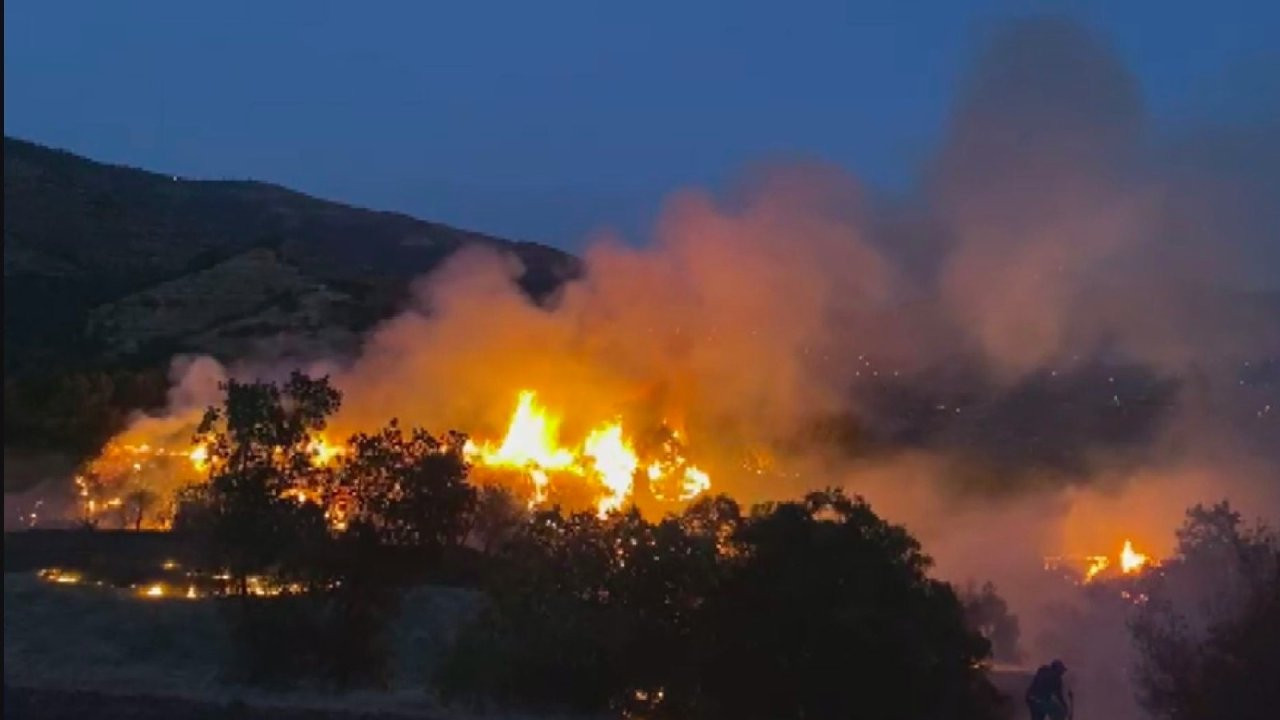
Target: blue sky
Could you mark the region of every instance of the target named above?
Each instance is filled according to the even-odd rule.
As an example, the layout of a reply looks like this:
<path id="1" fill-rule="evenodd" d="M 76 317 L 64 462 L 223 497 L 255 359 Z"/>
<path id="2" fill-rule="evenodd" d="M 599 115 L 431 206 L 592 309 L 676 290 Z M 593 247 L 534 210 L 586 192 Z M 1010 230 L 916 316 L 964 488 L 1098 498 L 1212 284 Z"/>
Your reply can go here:
<path id="1" fill-rule="evenodd" d="M 5 133 L 102 159 L 192 177 L 265 179 L 321 196 L 504 235 L 577 248 L 591 229 L 613 225 L 635 235 L 650 221 L 665 194 L 686 185 L 719 185 L 746 164 L 796 155 L 838 163 L 878 188 L 905 188 L 937 144 L 968 61 L 984 34 L 1002 20 L 1042 12 L 1072 15 L 1107 38 L 1139 81 L 1153 125 L 1170 134 L 1208 118 L 1255 112 L 1247 92 L 1233 96 L 1240 76 L 1264 83 L 1280 37 L 1280 4 L 1264 2 L 799 2 L 370 2 L 169 2 L 10 0 L 4 4 Z"/>

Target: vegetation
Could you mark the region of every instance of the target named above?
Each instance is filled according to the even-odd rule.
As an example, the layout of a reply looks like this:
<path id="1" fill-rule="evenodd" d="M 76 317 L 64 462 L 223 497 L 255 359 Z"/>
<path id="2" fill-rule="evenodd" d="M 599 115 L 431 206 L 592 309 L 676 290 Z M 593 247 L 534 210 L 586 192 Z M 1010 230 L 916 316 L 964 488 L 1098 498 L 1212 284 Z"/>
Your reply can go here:
<path id="1" fill-rule="evenodd" d="M 146 368 L 106 370 L 56 370 L 13 377 L 6 372 L 4 395 L 5 448 L 16 446 L 35 451 L 61 451 L 85 459 L 100 448 L 112 435 L 122 430 L 131 412 L 162 406 L 169 384 L 164 372 Z"/>
<path id="2" fill-rule="evenodd" d="M 702 499 L 683 513 L 652 524 L 634 512 L 604 518 L 549 512 L 534 518 L 510 546 L 504 573 L 491 587 L 492 605 L 461 638 L 438 680 L 447 697 L 479 703 L 585 712 L 606 710 L 645 716 L 727 718 L 846 717 L 864 714 L 886 717 L 997 717 L 1001 703 L 980 669 L 990 644 L 967 625 L 961 604 L 950 587 L 925 575 L 930 562 L 907 532 L 878 518 L 863 501 L 829 491 L 811 494 L 802 501 L 758 506 L 744 518 L 733 501 L 723 497 Z"/>
<path id="3" fill-rule="evenodd" d="M 746 513 L 728 497 L 704 497 L 679 514 L 649 521 L 636 510 L 608 515 L 524 512 L 506 492 L 469 484 L 461 434 L 437 436 L 393 422 L 377 433 L 352 437 L 340 463 L 316 463 L 314 441 L 342 399 L 326 380 L 295 374 L 284 384 L 229 382 L 224 407 L 210 409 L 199 431 L 209 450 L 209 481 L 182 493 L 174 530 L 202 548 L 199 565 L 230 575 L 233 595 L 221 601 L 233 651 L 232 677 L 255 683 L 278 684 L 313 678 L 336 687 L 386 684 L 389 672 L 388 631 L 402 587 L 420 578 L 420 570 L 470 546 L 492 560 L 482 582 L 489 602 L 463 630 L 431 680 L 449 701 L 469 704 L 645 715 L 654 717 L 761 718 L 849 716 L 885 707 L 882 717 L 995 717 L 1001 704 L 981 669 L 991 645 L 966 619 L 966 608 L 951 587 L 926 575 L 931 562 L 907 531 L 880 519 L 865 502 L 834 490 L 812 494 L 800 501 L 762 505 Z M 262 594 L 263 577 L 276 590 Z"/>
<path id="4" fill-rule="evenodd" d="M 1141 703 L 1153 716 L 1173 720 L 1247 720 L 1272 718 L 1280 704 L 1280 686 L 1265 679 L 1280 677 L 1280 542 L 1274 532 L 1264 526 L 1246 527 L 1240 514 L 1224 502 L 1208 508 L 1198 505 L 1190 509 L 1178 537 L 1178 554 L 1148 579 L 1144 591 L 1148 598 L 1131 627 L 1140 658 L 1136 676 Z"/>
<path id="5" fill-rule="evenodd" d="M 391 624 L 405 589 L 463 556 L 486 599 L 452 639 L 437 638 L 450 649 L 426 679 L 448 703 L 486 707 L 674 718 L 799 718 L 803 717 L 996 718 L 1010 708 L 986 680 L 986 661 L 1019 662 L 1019 623 L 993 585 L 957 590 L 928 576 L 931 561 L 907 530 L 879 518 L 863 500 L 833 489 L 745 510 L 727 496 L 701 497 L 679 513 L 648 519 L 635 508 L 605 516 L 552 510 L 530 513 L 505 489 L 471 484 L 461 434 L 436 435 L 392 421 L 375 433 L 354 435 L 334 462 L 317 461 L 326 448 L 316 443 L 342 399 L 326 380 L 295 373 L 284 384 L 228 382 L 223 406 L 209 409 L 198 432 L 207 451 L 208 480 L 179 493 L 173 535 L 185 544 L 184 563 L 229 578 L 230 595 L 218 600 L 231 659 L 227 675 L 238 681 L 275 686 L 317 681 L 331 687 L 386 686 L 391 678 Z M 1244 526 L 1240 515 L 1225 504 L 1189 509 L 1176 556 L 1134 582 L 1137 611 L 1131 629 L 1141 660 L 1136 672 L 1140 699 L 1153 716 L 1181 720 L 1266 717 L 1280 702 L 1273 684 L 1256 681 L 1280 670 L 1280 543 L 1269 528 Z M 144 490 L 125 496 L 121 511 L 135 522 L 158 499 Z"/>
<path id="6" fill-rule="evenodd" d="M 1010 612 L 1007 603 L 998 593 L 993 583 L 987 582 L 979 590 L 972 587 L 967 588 L 963 595 L 963 599 L 966 616 L 970 626 L 978 630 L 992 644 L 992 654 L 995 661 L 1016 664 L 1022 662 L 1023 658 L 1019 643 L 1021 633 L 1018 617 Z"/>
<path id="7" fill-rule="evenodd" d="M 460 456 L 420 429 L 405 437 L 394 422 L 382 434 L 353 438 L 351 461 L 338 468 L 315 464 L 311 440 L 340 402 L 340 394 L 326 382 L 295 373 L 282 387 L 267 383 L 227 383 L 225 406 L 208 410 L 199 432 L 209 450 L 209 483 L 188 490 L 181 496 L 174 528 L 204 547 L 199 555 L 208 570 L 228 573 L 234 593 L 224 608 L 236 652 L 235 677 L 254 683 L 283 684 L 314 676 L 339 687 L 386 684 L 389 664 L 385 626 L 394 615 L 402 573 L 395 560 L 423 561 L 437 556 L 441 548 L 461 542 L 463 521 L 475 501 Z M 343 532 L 333 532 L 325 510 L 339 493 L 359 498 Z M 407 556 L 385 552 L 388 548 L 422 550 L 425 554 Z"/>

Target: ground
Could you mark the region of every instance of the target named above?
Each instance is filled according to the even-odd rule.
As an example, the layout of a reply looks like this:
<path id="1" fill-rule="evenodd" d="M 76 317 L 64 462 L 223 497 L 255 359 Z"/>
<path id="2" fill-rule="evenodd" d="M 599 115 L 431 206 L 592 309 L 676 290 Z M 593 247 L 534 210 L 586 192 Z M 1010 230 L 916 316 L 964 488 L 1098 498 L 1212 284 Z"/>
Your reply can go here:
<path id="1" fill-rule="evenodd" d="M 225 646 L 213 605 L 201 600 L 148 600 L 117 589 L 92 585 L 62 586 L 43 581 L 30 572 L 7 572 L 3 578 L 5 718 L 82 718 L 89 707 L 93 717 L 141 719 L 177 717 L 222 718 L 230 717 L 303 719 L 372 717 L 467 718 L 439 706 L 426 690 L 426 680 L 450 633 L 476 604 L 474 592 L 440 587 L 420 587 L 407 594 L 400 619 L 392 631 L 396 673 L 389 692 L 358 692 L 339 696 L 309 689 L 271 693 L 230 686 L 220 678 Z"/>
<path id="2" fill-rule="evenodd" d="M 122 590 L 92 585 L 55 585 L 26 570 L 4 573 L 4 717 L 37 720 L 89 717 L 126 720 L 157 720 L 177 717 L 306 720 L 392 719 L 406 717 L 469 720 L 475 716 L 441 707 L 427 690 L 426 680 L 454 630 L 477 604 L 475 592 L 443 587 L 419 587 L 407 593 L 400 618 L 394 627 L 395 676 L 389 692 L 361 692 L 339 695 L 305 689 L 286 692 L 259 691 L 227 685 L 220 676 L 225 648 L 215 608 L 206 600 L 148 600 Z M 992 675 L 997 687 L 1017 700 L 1030 678 L 1018 669 L 1005 669 Z"/>

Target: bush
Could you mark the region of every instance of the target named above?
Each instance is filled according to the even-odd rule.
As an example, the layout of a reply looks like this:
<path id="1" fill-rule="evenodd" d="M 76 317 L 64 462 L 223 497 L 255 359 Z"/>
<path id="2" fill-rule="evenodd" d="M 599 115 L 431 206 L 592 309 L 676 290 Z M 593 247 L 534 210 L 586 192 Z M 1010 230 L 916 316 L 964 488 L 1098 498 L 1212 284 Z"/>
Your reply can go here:
<path id="1" fill-rule="evenodd" d="M 888 717 L 903 718 L 978 718 L 998 716 L 1000 703 L 979 665 L 991 648 L 983 636 L 969 629 L 962 606 L 950 586 L 926 577 L 929 560 L 906 531 L 875 516 L 864 502 L 832 492 L 812 494 L 802 502 L 760 506 L 745 520 L 728 499 L 707 499 L 680 515 L 652 524 L 633 512 L 599 520 L 589 515 L 542 514 L 532 519 L 504 552 L 507 571 L 491 589 L 492 603 L 461 636 L 436 679 L 447 700 L 520 707 L 688 718 Z"/>
<path id="2" fill-rule="evenodd" d="M 1208 508 L 1198 505 L 1189 510 L 1179 535 L 1178 554 L 1148 576 L 1141 591 L 1147 596 L 1130 628 L 1140 657 L 1136 675 L 1140 703 L 1155 717 L 1182 720 L 1246 720 L 1272 718 L 1280 704 L 1280 685 L 1262 679 L 1280 676 L 1280 539 L 1265 526 L 1245 527 L 1239 514 L 1225 502 Z"/>

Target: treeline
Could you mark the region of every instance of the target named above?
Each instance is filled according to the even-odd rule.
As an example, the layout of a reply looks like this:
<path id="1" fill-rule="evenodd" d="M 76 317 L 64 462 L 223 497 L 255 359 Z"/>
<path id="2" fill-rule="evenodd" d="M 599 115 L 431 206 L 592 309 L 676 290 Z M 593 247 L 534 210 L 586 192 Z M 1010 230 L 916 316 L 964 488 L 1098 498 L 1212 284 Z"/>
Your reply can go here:
<path id="1" fill-rule="evenodd" d="M 51 451 L 71 454 L 79 461 L 91 457 L 110 437 L 124 428 L 131 414 L 137 411 L 163 406 L 169 384 L 165 371 L 157 367 L 99 369 L 52 367 L 46 370 L 5 375 L 4 406 L 5 447 L 32 451 Z"/>
<path id="2" fill-rule="evenodd" d="M 679 718 L 825 717 L 998 718 L 1004 705 L 982 671 L 991 645 L 966 617 L 966 608 L 952 586 L 929 577 L 930 560 L 906 531 L 881 519 L 860 499 L 825 490 L 796 501 L 741 508 L 728 497 L 703 497 L 683 511 L 652 522 L 633 510 L 604 517 L 555 511 L 527 513 L 504 490 L 470 484 L 460 434 L 438 437 L 393 423 L 376 433 L 353 438 L 341 463 L 315 464 L 307 443 L 341 402 L 327 381 L 296 374 L 284 385 L 230 382 L 223 407 L 209 410 L 199 432 L 210 449 L 209 481 L 182 492 L 174 527 L 197 550 L 198 566 L 230 576 L 232 594 L 219 600 L 236 650 L 230 667 L 236 680 L 266 685 L 316 680 L 339 688 L 387 683 L 391 669 L 387 632 L 402 589 L 452 553 L 472 553 L 486 568 L 479 580 L 487 601 L 427 682 L 450 704 Z M 262 596 L 254 588 L 265 576 L 281 594 Z"/>
<path id="3" fill-rule="evenodd" d="M 484 708 L 579 712 L 654 718 L 996 718 L 1016 708 L 987 682 L 986 660 L 1019 661 L 1017 620 L 991 585 L 963 592 L 928 576 L 931 561 L 909 532 L 878 517 L 864 501 L 833 490 L 745 509 L 726 496 L 702 497 L 681 511 L 652 521 L 633 509 L 601 518 L 592 513 L 529 512 L 505 489 L 472 484 L 460 434 L 439 436 L 391 422 L 379 432 L 353 436 L 340 463 L 316 463 L 311 441 L 342 401 L 327 381 L 296 374 L 284 385 L 230 382 L 223 407 L 209 409 L 199 431 L 210 451 L 209 480 L 182 492 L 174 527 L 200 568 L 230 577 L 232 593 L 219 600 L 235 652 L 228 665 L 234 679 L 260 685 L 316 682 L 336 688 L 386 685 L 392 671 L 388 632 L 404 588 L 437 577 L 448 564 L 468 566 L 486 600 L 425 682 L 446 703 Z M 1140 577 L 1130 627 L 1140 661 L 1134 676 L 1140 702 L 1155 716 L 1173 719 L 1264 718 L 1280 705 L 1279 685 L 1257 681 L 1280 672 L 1280 540 L 1264 525 L 1249 526 L 1227 504 L 1190 509 L 1175 555 Z"/>
<path id="4" fill-rule="evenodd" d="M 1208 507 L 1199 504 L 1188 510 L 1183 526 L 1177 531 L 1177 551 L 1154 572 L 1144 575 L 1140 584 L 1143 601 L 1129 625 L 1139 660 L 1134 675 L 1139 703 L 1152 717 L 1170 720 L 1270 720 L 1280 707 L 1280 660 L 1280 535 L 1260 521 L 1251 524 L 1225 501 Z"/>

